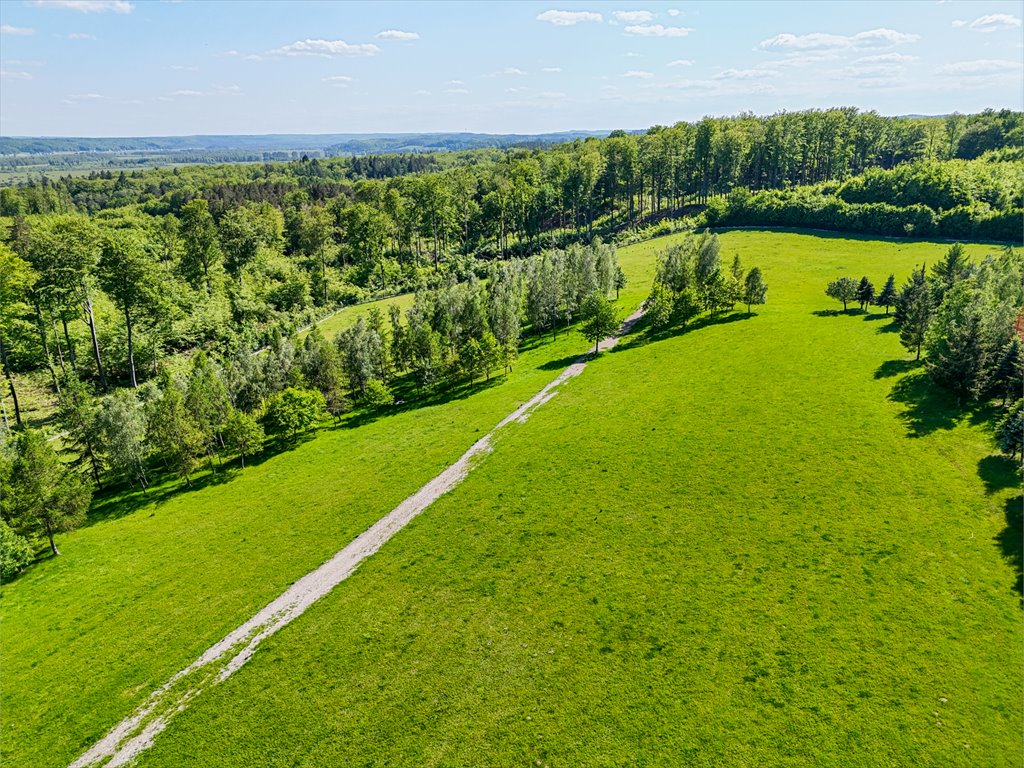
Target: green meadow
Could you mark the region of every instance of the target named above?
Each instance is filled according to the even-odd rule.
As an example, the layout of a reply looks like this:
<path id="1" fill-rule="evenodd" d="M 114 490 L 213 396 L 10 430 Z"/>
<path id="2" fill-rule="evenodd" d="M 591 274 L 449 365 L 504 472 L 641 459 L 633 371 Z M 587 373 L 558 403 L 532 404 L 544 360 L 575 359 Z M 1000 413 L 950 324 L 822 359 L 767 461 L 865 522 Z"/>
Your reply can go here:
<path id="1" fill-rule="evenodd" d="M 996 455 L 985 410 L 964 411 L 929 387 L 882 312 L 840 314 L 823 287 L 841 274 L 902 281 L 916 264 L 936 262 L 946 245 L 736 230 L 722 234 L 722 258 L 762 267 L 769 288 L 768 305 L 659 335 L 639 326 L 527 419 L 504 430 L 474 470 L 319 603 L 266 642 L 239 673 L 197 697 L 141 757 L 141 766 L 549 765 L 554 766 L 1011 766 L 1022 753 L 1022 637 L 1020 580 L 1020 476 L 1013 463 Z M 2 590 L 3 759 L 10 766 L 64 766 L 137 706 L 148 693 L 438 473 L 589 346 L 577 332 L 541 340 L 528 337 L 512 374 L 375 418 L 358 414 L 287 451 L 206 478 L 190 493 L 170 482 L 146 497 L 99 499 L 89 526 L 59 538 L 63 557 L 39 563 Z M 618 251 L 630 281 L 618 304 L 624 316 L 646 296 L 664 238 Z M 975 259 L 992 248 L 972 244 Z"/>

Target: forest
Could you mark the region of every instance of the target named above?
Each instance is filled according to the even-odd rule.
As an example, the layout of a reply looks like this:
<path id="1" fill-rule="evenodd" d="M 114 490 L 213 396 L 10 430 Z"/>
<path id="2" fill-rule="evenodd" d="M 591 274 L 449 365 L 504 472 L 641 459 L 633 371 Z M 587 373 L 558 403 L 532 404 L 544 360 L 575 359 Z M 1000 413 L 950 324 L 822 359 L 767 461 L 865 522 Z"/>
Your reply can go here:
<path id="1" fill-rule="evenodd" d="M 5 517 L 30 538 L 43 535 L 56 555 L 53 534 L 83 518 L 92 486 L 125 482 L 145 490 L 153 470 L 176 473 L 187 486 L 198 465 L 258 454 L 268 439 L 292 442 L 327 414 L 337 419 L 355 407 L 372 410 L 507 370 L 516 359 L 523 331 L 554 334 L 577 323 L 593 343 L 614 330 L 619 319 L 608 298 L 626 283 L 614 247 L 672 231 L 728 226 L 785 226 L 904 236 L 1019 242 L 1024 161 L 1021 156 L 1022 114 L 1006 111 L 925 119 L 887 118 L 846 108 L 759 117 L 744 115 L 580 140 L 548 148 L 301 159 L 289 162 L 89 174 L 0 188 L 0 355 L 13 413 L 3 412 L 3 431 L 20 427 L 19 376 L 46 377 L 77 472 L 66 474 L 52 446 L 31 429 L 9 446 L 4 467 L 38 484 L 16 494 L 39 513 L 12 513 L 14 500 L 0 498 Z M 889 284 L 880 292 L 908 337 L 926 348 L 935 381 L 963 389 L 964 398 L 1005 391 L 1020 348 L 1008 349 L 1008 308 L 1024 303 L 1007 292 L 1020 252 L 1008 250 L 1002 260 L 976 268 L 954 258 L 940 277 L 918 278 L 928 294 L 927 312 Z M 722 265 L 715 236 L 706 233 L 664 253 L 647 307 L 649 323 L 661 329 L 766 301 L 767 287 L 759 269 Z M 417 297 L 407 314 L 374 312 L 331 340 L 314 330 L 298 343 L 294 333 L 343 306 L 412 290 Z M 946 290 L 977 316 L 969 354 L 933 328 L 952 311 Z M 871 305 L 875 290 L 849 278 L 829 294 Z"/>

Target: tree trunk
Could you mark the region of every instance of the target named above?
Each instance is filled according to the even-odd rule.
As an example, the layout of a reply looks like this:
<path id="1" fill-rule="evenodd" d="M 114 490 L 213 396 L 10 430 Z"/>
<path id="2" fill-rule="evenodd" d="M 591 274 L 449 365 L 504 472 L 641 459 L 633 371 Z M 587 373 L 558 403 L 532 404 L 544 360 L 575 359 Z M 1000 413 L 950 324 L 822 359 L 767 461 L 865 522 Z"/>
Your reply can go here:
<path id="1" fill-rule="evenodd" d="M 40 305 L 37 301 L 34 306 L 36 312 L 37 328 L 40 338 L 45 362 L 48 370 L 51 376 L 51 380 L 58 395 L 60 394 L 60 388 L 53 364 L 49 348 L 46 330 Z"/>
<path id="2" fill-rule="evenodd" d="M 75 350 L 70 338 L 66 317 L 62 314 L 61 318 L 66 342 L 68 350 L 69 361 L 71 365 L 72 370 L 77 373 L 77 368 Z"/>
<path id="3" fill-rule="evenodd" d="M 45 523 L 46 532 L 53 556 L 59 556 L 60 554 L 54 540 L 54 533 L 50 521 L 47 519 Z"/>
<path id="4" fill-rule="evenodd" d="M 67 372 L 64 360 L 64 355 L 60 343 L 59 334 L 57 330 L 55 317 L 54 318 L 51 312 L 51 327 L 53 331 L 58 357 L 58 361 L 62 371 L 63 376 L 67 377 Z"/>
<path id="5" fill-rule="evenodd" d="M 5 376 L 8 382 L 10 392 L 14 406 L 16 424 L 21 427 L 22 421 L 20 406 L 15 386 L 12 372 L 11 372 L 2 336 L 0 336 L 0 363 L 3 367 Z"/>
<path id="6" fill-rule="evenodd" d="M 126 320 L 127 338 L 128 360 L 130 371 L 130 381 L 133 388 L 138 388 L 134 361 L 133 338 L 133 331 L 129 308 L 126 303 L 124 310 Z"/>
<path id="7" fill-rule="evenodd" d="M 83 308 L 86 321 L 90 329 L 95 360 L 97 365 L 97 369 L 101 387 L 106 391 L 109 389 L 102 365 L 100 351 L 96 330 L 92 304 L 90 296 L 86 295 L 83 301 Z"/>
<path id="8" fill-rule="evenodd" d="M 326 264 L 325 245 L 321 245 L 321 258 L 322 276 L 324 296 L 324 306 L 326 307 L 328 303 L 328 285 L 326 279 Z"/>

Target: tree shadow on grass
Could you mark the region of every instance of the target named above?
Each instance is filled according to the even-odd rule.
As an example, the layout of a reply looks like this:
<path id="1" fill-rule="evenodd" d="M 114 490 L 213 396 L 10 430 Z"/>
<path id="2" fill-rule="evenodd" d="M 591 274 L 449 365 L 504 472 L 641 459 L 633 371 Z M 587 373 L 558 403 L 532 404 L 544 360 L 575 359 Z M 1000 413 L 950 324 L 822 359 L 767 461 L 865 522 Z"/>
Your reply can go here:
<path id="1" fill-rule="evenodd" d="M 352 429 L 375 422 L 380 419 L 411 411 L 465 399 L 502 383 L 505 378 L 504 373 L 492 373 L 490 379 L 478 379 L 473 382 L 463 381 L 458 384 L 425 389 L 417 385 L 411 378 L 407 377 L 394 385 L 393 390 L 396 402 L 394 405 L 356 411 L 348 415 L 337 424 L 326 427 L 328 429 Z"/>
<path id="2" fill-rule="evenodd" d="M 984 483 L 987 493 L 991 494 L 1004 489 L 1020 485 L 1019 462 L 1002 455 L 993 454 L 982 458 L 978 464 L 978 474 Z"/>
<path id="3" fill-rule="evenodd" d="M 868 312 L 857 307 L 850 307 L 846 310 L 838 309 L 825 309 L 812 311 L 811 314 L 818 317 L 843 317 L 866 316 L 865 319 L 872 317 Z"/>
<path id="4" fill-rule="evenodd" d="M 546 371 L 561 370 L 576 362 L 584 354 L 573 354 L 562 358 L 548 361 L 537 366 L 537 369 Z M 590 353 L 594 352 L 591 348 Z"/>
<path id="5" fill-rule="evenodd" d="M 920 437 L 941 429 L 946 430 L 953 428 L 962 414 L 962 409 L 954 397 L 935 386 L 924 371 L 904 376 L 895 383 L 888 398 L 905 406 L 900 418 L 906 425 L 911 437 Z"/>
<path id="6" fill-rule="evenodd" d="M 1024 517 L 1024 496 L 1019 495 L 1007 500 L 1005 507 L 1005 514 L 1006 526 L 1000 533 L 996 535 L 995 540 L 1005 558 L 1014 569 L 1016 578 L 1013 588 L 1022 599 L 1021 604 L 1024 608 L 1024 532 L 1022 532 L 1022 517 Z"/>
<path id="7" fill-rule="evenodd" d="M 921 367 L 925 363 L 921 360 L 909 360 L 901 359 L 899 360 L 889 360 L 882 363 L 874 373 L 874 379 L 890 378 L 908 372 Z"/>
<path id="8" fill-rule="evenodd" d="M 706 315 L 692 321 L 685 326 L 676 326 L 661 330 L 655 330 L 643 317 L 622 340 L 609 352 L 617 353 L 634 349 L 651 343 L 658 342 L 697 331 L 707 327 L 727 324 L 747 320 L 757 316 L 757 312 L 749 314 L 745 312 L 734 311 L 713 317 Z"/>

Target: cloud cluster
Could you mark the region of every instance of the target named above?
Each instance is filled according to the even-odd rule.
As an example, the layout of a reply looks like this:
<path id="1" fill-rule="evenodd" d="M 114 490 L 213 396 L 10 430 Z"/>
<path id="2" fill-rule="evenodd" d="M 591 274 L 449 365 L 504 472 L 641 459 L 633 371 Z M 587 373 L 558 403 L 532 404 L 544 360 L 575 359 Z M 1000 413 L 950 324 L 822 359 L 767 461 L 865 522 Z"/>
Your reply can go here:
<path id="1" fill-rule="evenodd" d="M 0 26 L 0 34 L 20 36 L 29 36 L 34 34 L 34 30 L 30 28 L 24 28 L 2 23 Z"/>
<path id="2" fill-rule="evenodd" d="M 290 56 L 303 56 L 336 57 L 340 56 L 355 57 L 374 56 L 382 51 L 377 45 L 369 43 L 359 44 L 350 44 L 342 40 L 306 39 L 286 45 L 271 51 L 272 54 Z"/>
<path id="3" fill-rule="evenodd" d="M 624 22 L 648 22 L 654 19 L 654 13 L 644 10 L 638 10 L 634 11 L 616 11 L 611 14 L 616 20 Z"/>
<path id="4" fill-rule="evenodd" d="M 419 34 L 415 32 L 401 31 L 399 30 L 390 29 L 379 32 L 375 37 L 378 39 L 385 40 L 411 41 L 419 39 Z"/>
<path id="5" fill-rule="evenodd" d="M 550 23 L 556 26 L 571 26 L 583 22 L 595 22 L 599 23 L 603 21 L 603 17 L 600 13 L 585 11 L 573 11 L 549 10 L 537 15 L 536 20 Z"/>
<path id="6" fill-rule="evenodd" d="M 986 33 L 1009 29 L 1014 29 L 1020 27 L 1022 23 L 1020 18 L 1007 14 L 992 14 L 979 17 L 969 23 L 963 20 L 954 20 L 951 25 L 957 28 L 962 27 L 966 27 L 972 30 Z"/>
<path id="7" fill-rule="evenodd" d="M 888 28 L 879 28 L 847 36 L 824 33 L 811 33 L 803 35 L 795 35 L 788 33 L 778 34 L 761 42 L 759 46 L 762 50 L 775 51 L 828 51 L 857 50 L 867 48 L 887 47 L 916 41 L 920 37 L 915 34 L 902 33 Z"/>
<path id="8" fill-rule="evenodd" d="M 691 28 L 681 27 L 664 26 L 660 24 L 643 24 L 639 25 L 633 25 L 625 27 L 626 34 L 636 36 L 661 37 L 684 37 L 693 31 Z"/>
<path id="9" fill-rule="evenodd" d="M 84 13 L 98 13 L 111 12 L 119 14 L 129 14 L 135 9 L 134 5 L 126 0 L 31 0 L 31 5 L 38 7 L 73 10 Z"/>

